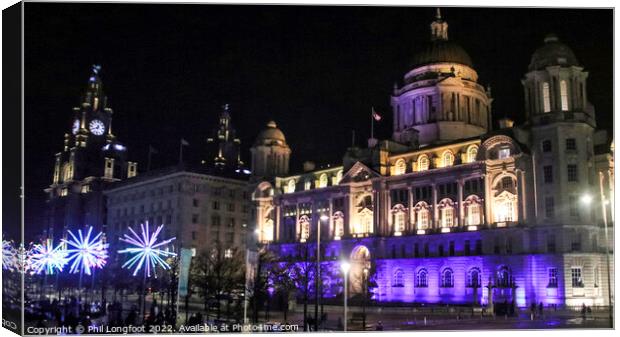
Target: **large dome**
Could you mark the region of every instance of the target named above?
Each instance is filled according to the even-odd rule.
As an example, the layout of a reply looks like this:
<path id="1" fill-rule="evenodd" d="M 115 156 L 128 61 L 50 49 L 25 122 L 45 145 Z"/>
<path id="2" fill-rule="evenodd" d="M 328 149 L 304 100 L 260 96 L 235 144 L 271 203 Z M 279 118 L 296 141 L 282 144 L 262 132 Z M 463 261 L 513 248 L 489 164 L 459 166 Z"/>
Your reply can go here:
<path id="1" fill-rule="evenodd" d="M 458 44 L 448 40 L 438 39 L 431 42 L 426 48 L 426 49 L 414 55 L 412 67 L 414 67 L 437 63 L 457 63 L 472 67 L 474 66 L 468 53 Z"/>
<path id="2" fill-rule="evenodd" d="M 574 53 L 570 47 L 559 41 L 558 37 L 550 33 L 544 40 L 545 44 L 536 50 L 532 56 L 529 66 L 529 71 L 544 69 L 549 66 L 554 66 L 558 65 L 563 66 L 578 66 L 579 63 Z"/>
<path id="3" fill-rule="evenodd" d="M 278 129 L 276 124 L 273 120 L 267 123 L 267 124 L 265 129 L 260 132 L 256 139 L 256 144 L 266 144 L 277 143 L 283 145 L 287 142 L 282 131 Z"/>

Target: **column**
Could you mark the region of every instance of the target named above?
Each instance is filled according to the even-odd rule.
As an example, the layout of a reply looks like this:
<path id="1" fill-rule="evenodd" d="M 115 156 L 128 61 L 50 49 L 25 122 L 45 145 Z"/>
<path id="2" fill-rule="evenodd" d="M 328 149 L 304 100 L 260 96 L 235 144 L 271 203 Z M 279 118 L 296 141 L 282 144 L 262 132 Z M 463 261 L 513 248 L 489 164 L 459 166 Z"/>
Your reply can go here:
<path id="1" fill-rule="evenodd" d="M 406 220 L 407 221 L 405 230 L 410 233 L 415 233 L 414 227 L 414 217 L 412 216 L 413 208 L 413 195 L 412 188 L 409 184 L 407 187 L 408 201 L 407 208 L 408 210 Z"/>
<path id="2" fill-rule="evenodd" d="M 516 182 L 517 184 L 516 189 L 517 193 L 518 209 L 518 217 L 517 221 L 521 222 L 520 221 L 526 217 L 524 215 L 525 209 L 523 208 L 524 204 L 524 196 L 522 191 L 523 179 L 522 175 L 522 171 L 517 169 L 515 173 L 516 173 Z"/>
<path id="3" fill-rule="evenodd" d="M 457 192 L 458 201 L 457 199 L 458 205 L 458 224 L 456 224 L 460 227 L 464 226 L 464 218 L 463 197 L 463 188 L 464 182 L 462 178 L 457 179 L 457 186 L 458 194 Z"/>
<path id="4" fill-rule="evenodd" d="M 351 197 L 350 193 L 346 193 L 344 196 L 344 208 L 343 212 L 344 216 L 343 223 L 344 228 L 344 232 L 343 236 L 346 238 L 350 237 L 351 209 Z"/>
<path id="5" fill-rule="evenodd" d="M 437 187 L 435 183 L 431 183 L 432 189 L 432 196 L 433 200 L 432 201 L 433 207 L 431 228 L 436 228 L 438 227 L 437 220 L 438 222 L 438 217 L 437 192 L 436 187 Z"/>

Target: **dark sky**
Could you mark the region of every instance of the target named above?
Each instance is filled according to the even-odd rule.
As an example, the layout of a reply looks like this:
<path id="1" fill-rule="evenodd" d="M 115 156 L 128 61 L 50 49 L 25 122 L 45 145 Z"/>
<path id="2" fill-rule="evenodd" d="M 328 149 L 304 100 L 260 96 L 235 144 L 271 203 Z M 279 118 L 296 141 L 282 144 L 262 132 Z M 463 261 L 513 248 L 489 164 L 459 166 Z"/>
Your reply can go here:
<path id="1" fill-rule="evenodd" d="M 35 199 L 43 198 L 42 189 L 51 182 L 54 153 L 62 149 L 63 134 L 71 129 L 72 112 L 85 88 L 92 64 L 101 64 L 104 87 L 114 112 L 113 129 L 119 140 L 129 147 L 130 156 L 145 167 L 149 143 L 160 150 L 155 166 L 171 165 L 177 160 L 179 139 L 183 136 L 192 146 L 185 152 L 194 160 L 202 159 L 205 139 L 215 125 L 221 104 L 229 102 L 234 123 L 242 140 L 247 161 L 248 149 L 257 133 L 269 119 L 275 119 L 285 134 L 292 149 L 292 165 L 295 170 L 303 160 L 314 160 L 319 163 L 338 162 L 351 142 L 351 130 L 355 130 L 361 145 L 369 135 L 369 112 L 372 105 L 386 118 L 375 129 L 381 139 L 391 135 L 390 93 L 396 81 L 400 84 L 414 53 L 428 41 L 435 9 L 420 7 L 338 7 L 121 4 L 61 4 L 25 3 L 26 155 L 26 194 Z M 518 119 L 523 113 L 523 96 L 520 82 L 534 50 L 541 45 L 546 33 L 553 32 L 569 45 L 590 74 L 588 84 L 589 99 L 596 107 L 599 125 L 612 127 L 613 12 L 609 10 L 443 8 L 443 16 L 449 24 L 449 37 L 462 45 L 469 53 L 483 85 L 491 85 L 494 98 L 493 113 L 496 118 L 506 115 Z"/>

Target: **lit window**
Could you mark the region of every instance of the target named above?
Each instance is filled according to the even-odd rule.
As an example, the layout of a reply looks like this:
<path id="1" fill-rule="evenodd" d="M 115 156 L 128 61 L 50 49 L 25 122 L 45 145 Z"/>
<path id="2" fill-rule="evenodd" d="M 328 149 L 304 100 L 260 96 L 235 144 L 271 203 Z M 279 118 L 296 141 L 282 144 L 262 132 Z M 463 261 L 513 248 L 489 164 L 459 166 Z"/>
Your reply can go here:
<path id="1" fill-rule="evenodd" d="M 477 155 L 478 151 L 478 147 L 476 146 L 471 146 L 467 151 L 467 160 L 469 163 L 477 161 L 476 160 Z"/>
<path id="2" fill-rule="evenodd" d="M 322 188 L 327 187 L 328 183 L 328 179 L 327 174 L 324 173 L 319 176 L 319 188 Z"/>
<path id="3" fill-rule="evenodd" d="M 233 250 L 230 248 L 226 249 L 225 252 L 224 257 L 227 258 L 232 258 L 233 256 Z"/>
<path id="4" fill-rule="evenodd" d="M 88 185 L 83 185 L 81 188 L 81 193 L 86 193 L 90 192 L 90 186 Z"/>
<path id="5" fill-rule="evenodd" d="M 287 193 L 291 193 L 295 192 L 295 186 L 296 184 L 294 179 L 292 179 L 288 181 L 287 188 Z"/>
<path id="6" fill-rule="evenodd" d="M 423 155 L 419 157 L 418 162 L 418 171 L 425 171 L 429 169 L 429 160 L 428 156 L 424 155 Z"/>
<path id="7" fill-rule="evenodd" d="M 400 159 L 396 161 L 395 165 L 394 174 L 396 175 L 400 175 L 405 173 L 406 171 L 406 163 L 404 159 Z"/>
<path id="8" fill-rule="evenodd" d="M 568 111 L 568 97 L 567 84 L 565 80 L 561 80 L 560 82 L 561 102 L 561 107 L 562 111 Z"/>
<path id="9" fill-rule="evenodd" d="M 300 242 L 307 242 L 305 241 L 309 238 L 310 232 L 310 225 L 309 220 L 307 216 L 302 216 L 299 220 L 299 226 Z"/>
<path id="10" fill-rule="evenodd" d="M 273 241 L 274 237 L 274 222 L 271 218 L 264 223 L 263 228 L 261 232 L 261 242 L 269 242 Z"/>
<path id="11" fill-rule="evenodd" d="M 500 148 L 498 152 L 498 158 L 501 159 L 505 159 L 509 157 L 510 157 L 510 148 Z"/>
<path id="12" fill-rule="evenodd" d="M 66 188 L 62 188 L 60 192 L 60 196 L 67 196 L 68 192 L 68 189 Z"/>
<path id="13" fill-rule="evenodd" d="M 468 218 L 467 216 L 468 224 L 469 225 L 476 225 L 480 224 L 480 205 L 476 203 L 473 203 L 467 206 L 467 208 Z"/>
<path id="14" fill-rule="evenodd" d="M 543 108 L 544 113 L 552 111 L 551 110 L 550 101 L 550 94 L 549 83 L 545 81 L 542 85 Z"/>
<path id="15" fill-rule="evenodd" d="M 582 268 L 580 267 L 572 267 L 571 270 L 571 275 L 572 287 L 577 288 L 582 288 L 585 286 L 584 285 L 582 277 Z"/>
<path id="16" fill-rule="evenodd" d="M 394 218 L 394 235 L 397 236 L 401 235 L 405 228 L 405 213 L 402 209 L 395 211 Z"/>
<path id="17" fill-rule="evenodd" d="M 454 161 L 454 155 L 449 151 L 444 152 L 444 153 L 442 157 L 443 159 L 443 167 L 448 167 L 453 165 Z"/>
<path id="18" fill-rule="evenodd" d="M 334 215 L 334 240 L 340 240 L 344 234 L 344 223 L 343 214 L 340 212 L 336 212 Z"/>
<path id="19" fill-rule="evenodd" d="M 311 182 L 310 180 L 306 180 L 304 183 L 304 189 L 306 190 L 310 190 L 311 186 Z"/>
<path id="20" fill-rule="evenodd" d="M 442 209 L 442 227 L 452 227 L 454 218 L 453 213 L 454 212 L 452 207 L 450 206 L 446 206 L 446 207 Z"/>

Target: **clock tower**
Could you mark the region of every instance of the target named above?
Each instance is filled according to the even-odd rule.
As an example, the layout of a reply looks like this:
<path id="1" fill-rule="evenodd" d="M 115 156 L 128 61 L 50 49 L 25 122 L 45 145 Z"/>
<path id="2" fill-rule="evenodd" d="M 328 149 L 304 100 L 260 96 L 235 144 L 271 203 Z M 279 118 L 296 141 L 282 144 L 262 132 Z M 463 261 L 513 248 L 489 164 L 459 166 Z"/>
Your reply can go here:
<path id="1" fill-rule="evenodd" d="M 87 225 L 93 226 L 99 230 L 104 230 L 105 202 L 102 190 L 111 183 L 133 177 L 137 174 L 137 163 L 127 160 L 127 148 L 117 140 L 112 131 L 112 121 L 113 111 L 108 105 L 100 75 L 101 67 L 95 64 L 79 105 L 73 108 L 73 118 L 65 133 L 62 151 L 56 153 L 51 184 L 45 190 L 47 197 L 46 230 L 48 236 L 59 240 L 67 229 L 77 229 Z"/>

